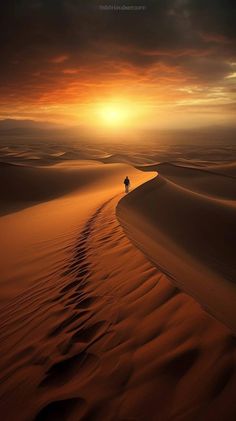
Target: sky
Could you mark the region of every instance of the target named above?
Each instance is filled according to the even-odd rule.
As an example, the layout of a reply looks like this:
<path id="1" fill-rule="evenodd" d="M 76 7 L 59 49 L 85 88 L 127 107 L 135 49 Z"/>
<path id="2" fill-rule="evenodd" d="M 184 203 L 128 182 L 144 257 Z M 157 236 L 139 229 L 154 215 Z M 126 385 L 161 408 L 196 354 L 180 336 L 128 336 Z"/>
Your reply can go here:
<path id="1" fill-rule="evenodd" d="M 120 128 L 133 127 L 151 128 L 156 127 L 194 127 L 216 124 L 234 124 L 236 110 L 236 0 L 11 0 L 0 4 L 0 48 L 1 52 L 0 75 L 0 118 L 15 118 L 53 121 L 71 125 L 103 126 Z"/>

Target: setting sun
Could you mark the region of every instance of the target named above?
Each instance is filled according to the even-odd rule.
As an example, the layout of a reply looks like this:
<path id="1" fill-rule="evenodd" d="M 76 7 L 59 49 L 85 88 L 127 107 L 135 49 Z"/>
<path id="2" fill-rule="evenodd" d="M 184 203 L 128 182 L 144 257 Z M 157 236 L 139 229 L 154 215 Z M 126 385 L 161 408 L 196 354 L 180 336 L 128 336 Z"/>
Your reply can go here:
<path id="1" fill-rule="evenodd" d="M 123 119 L 123 116 L 120 110 L 119 109 L 109 108 L 104 108 L 102 111 L 102 116 L 105 121 L 112 124 L 116 123 Z"/>
<path id="2" fill-rule="evenodd" d="M 125 104 L 106 104 L 101 106 L 98 113 L 100 118 L 101 123 L 115 127 L 116 126 L 121 126 L 126 125 L 127 121 L 131 116 L 130 107 L 129 107 Z"/>
<path id="3" fill-rule="evenodd" d="M 119 129 L 123 129 L 132 128 L 136 126 L 139 121 L 143 118 L 146 108 L 146 106 L 140 101 L 138 103 L 131 99 L 123 98 L 125 99 L 121 98 L 106 102 L 98 102 L 88 107 L 85 115 L 84 116 L 86 121 L 94 124 L 98 128 L 102 128 Z"/>

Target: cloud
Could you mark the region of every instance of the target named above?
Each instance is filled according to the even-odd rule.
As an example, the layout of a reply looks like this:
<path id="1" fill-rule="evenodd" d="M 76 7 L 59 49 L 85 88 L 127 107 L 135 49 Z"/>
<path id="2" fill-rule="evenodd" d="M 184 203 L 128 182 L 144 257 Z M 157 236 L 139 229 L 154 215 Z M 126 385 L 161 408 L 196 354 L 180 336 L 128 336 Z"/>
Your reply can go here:
<path id="1" fill-rule="evenodd" d="M 159 70 L 156 75 L 156 82 L 176 71 L 176 80 L 185 78 L 187 83 L 192 80 L 200 84 L 217 83 L 233 72 L 231 63 L 236 60 L 235 40 L 236 36 L 236 9 L 235 0 L 135 0 L 135 5 L 145 5 L 145 10 L 133 11 L 101 10 L 102 0 L 79 1 L 75 0 L 19 0 L 15 2 L 3 2 L 0 6 L 0 22 L 1 26 L 0 41 L 1 55 L 0 86 L 4 91 L 5 95 L 14 92 L 27 99 L 29 97 L 40 98 L 44 90 L 48 93 L 62 91 L 68 82 L 68 75 L 77 88 L 85 83 L 100 84 L 102 80 L 117 82 L 142 75 L 144 81 L 148 82 L 149 76 L 155 84 L 155 68 Z M 125 4 L 124 0 L 105 0 L 103 3 L 120 5 Z M 133 0 L 126 3 L 133 4 Z"/>
<path id="2" fill-rule="evenodd" d="M 49 59 L 49 62 L 57 64 L 63 63 L 69 59 L 70 58 L 66 55 L 61 55 L 53 57 L 52 57 L 50 61 Z"/>

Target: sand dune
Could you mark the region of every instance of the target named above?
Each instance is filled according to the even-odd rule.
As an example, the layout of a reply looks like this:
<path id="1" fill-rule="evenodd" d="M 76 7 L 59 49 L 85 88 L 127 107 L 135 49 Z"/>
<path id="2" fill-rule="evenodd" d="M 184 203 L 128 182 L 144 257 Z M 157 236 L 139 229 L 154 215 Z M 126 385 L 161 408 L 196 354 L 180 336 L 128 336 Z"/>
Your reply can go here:
<path id="1" fill-rule="evenodd" d="M 118 216 L 130 237 L 164 272 L 169 274 L 178 285 L 193 296 L 214 315 L 221 319 L 236 332 L 236 318 L 235 307 L 236 287 L 235 283 L 236 275 L 235 250 L 236 215 L 236 200 L 235 179 L 203 170 L 184 167 L 168 164 L 162 164 L 156 167 L 159 173 L 158 177 L 142 186 L 120 202 L 118 206 Z"/>
<path id="2" fill-rule="evenodd" d="M 155 165 L 137 166 L 143 171 L 157 171 L 161 177 L 166 180 L 170 181 L 178 187 L 186 188 L 189 192 L 202 194 L 211 199 L 215 198 L 218 199 L 223 199 L 227 201 L 236 201 L 236 187 L 235 189 L 236 178 L 231 173 L 231 169 L 234 168 L 234 164 L 214 166 L 216 165 L 205 166 L 204 168 L 189 163 L 187 166 L 185 162 L 184 163 L 180 162 L 162 163 Z M 229 174 L 226 173 L 229 168 Z"/>
<path id="3" fill-rule="evenodd" d="M 209 166 L 209 170 L 211 171 L 215 170 L 213 171 L 220 173 L 227 175 L 230 175 L 235 177 L 236 175 L 236 162 L 228 162 L 228 163 L 213 165 Z"/>
<path id="4" fill-rule="evenodd" d="M 18 285 L 18 293 L 2 308 L 0 320 L 1 330 L 0 344 L 1 362 L 1 415 L 8 420 L 99 420 L 149 419 L 154 420 L 193 419 L 214 420 L 222 416 L 229 420 L 234 419 L 236 411 L 234 400 L 236 377 L 232 369 L 235 356 L 235 341 L 228 329 L 208 316 L 191 298 L 182 293 L 130 243 L 116 219 L 115 208 L 120 197 L 114 176 L 129 171 L 134 181 L 145 182 L 151 175 L 140 173 L 125 166 L 119 166 L 115 171 L 111 165 L 111 179 L 101 193 L 101 188 L 90 188 L 95 194 L 90 202 L 87 194 L 69 196 L 62 210 L 67 216 L 60 219 L 59 227 L 50 228 L 50 239 L 44 243 L 44 250 L 55 263 L 55 270 L 25 286 Z M 33 215 L 38 215 L 37 223 L 41 228 L 48 218 L 52 224 L 53 210 L 62 204 L 64 199 L 59 199 L 1 218 L 6 221 L 15 218 L 21 225 L 25 214 L 24 230 L 35 224 Z M 36 259 L 29 255 L 27 264 L 33 271 L 38 270 Z M 68 223 L 68 216 L 73 219 L 72 228 Z M 60 259 L 57 263 L 52 251 Z M 45 240 L 45 232 L 40 236 Z M 75 205 L 80 196 L 79 205 Z M 29 241 L 25 236 L 23 242 Z"/>
<path id="5" fill-rule="evenodd" d="M 92 211 L 107 198 L 117 194 L 123 189 L 123 179 L 128 172 L 133 180 L 133 188 L 154 175 L 150 174 L 143 174 L 129 166 L 121 164 L 104 165 L 93 161 L 72 161 L 67 164 L 46 168 L 36 168 L 6 164 L 2 167 L 1 188 L 1 211 L 6 214 L 0 218 L 0 228 L 2 237 L 0 254 L 5 257 L 0 260 L 1 284 L 1 301 L 10 295 L 21 291 L 21 287 L 37 281 L 39 272 L 40 277 L 46 276 L 48 272 L 54 271 L 57 266 L 61 267 L 60 257 L 62 261 L 66 256 L 60 254 L 58 249 L 63 249 L 74 230 L 79 228 Z M 56 242 L 59 236 L 60 243 Z"/>
<path id="6" fill-rule="evenodd" d="M 5 257 L 0 261 L 1 281 L 0 343 L 0 409 L 2 418 L 9 421 L 86 420 L 110 421 L 115 420 L 165 421 L 178 420 L 184 421 L 201 420 L 205 421 L 221 419 L 234 420 L 236 415 L 235 395 L 236 379 L 235 369 L 236 343 L 232 331 L 205 312 L 195 300 L 173 285 L 173 280 L 152 264 L 132 243 L 145 227 L 147 235 L 152 231 L 152 238 L 161 219 L 166 240 L 162 247 L 169 246 L 168 269 L 172 267 L 172 245 L 169 237 L 177 239 L 179 227 L 168 227 L 169 220 L 164 219 L 167 207 L 161 212 L 150 211 L 149 202 L 151 197 L 155 206 L 168 197 L 175 197 L 175 213 L 183 211 L 178 204 L 180 196 L 186 206 L 215 210 L 231 218 L 229 209 L 233 198 L 228 201 L 222 188 L 217 195 L 211 182 L 205 190 L 203 180 L 195 181 L 195 193 L 190 190 L 190 186 L 174 179 L 177 173 L 171 173 L 167 166 L 165 176 L 152 179 L 157 173 L 141 172 L 125 164 L 101 164 L 90 161 L 74 161 L 47 168 L 6 166 L 5 180 L 9 182 L 10 190 L 2 190 L 4 203 L 8 214 L 0 218 L 0 228 L 2 236 L 0 255 Z M 130 176 L 133 188 L 143 184 L 123 199 L 122 181 L 126 173 Z M 121 198 L 117 213 L 132 239 L 131 243 L 116 218 L 116 206 Z M 8 208 L 10 201 L 13 205 L 15 197 L 18 212 Z M 186 244 L 175 245 L 177 252 Z M 185 219 L 190 218 L 186 208 Z M 147 244 L 142 238 L 142 247 Z M 214 291 L 219 292 L 217 283 Z M 193 272 L 188 273 L 190 281 Z"/>
<path id="7" fill-rule="evenodd" d="M 45 168 L 35 167 L 24 165 L 19 165 L 4 163 L 0 163 L 0 175 L 1 179 L 0 188 L 0 202 L 1 208 L 0 213 L 1 215 L 27 207 L 42 202 L 48 201 L 80 189 L 85 192 L 91 185 L 96 186 L 99 182 L 102 188 L 103 179 L 114 177 L 111 182 L 117 183 L 120 176 L 119 182 L 122 186 L 122 177 L 125 171 L 119 173 L 120 164 L 113 164 L 113 166 L 105 166 L 98 162 L 93 161 L 73 160 L 68 162 L 63 162 L 56 165 Z M 106 179 L 106 187 L 110 184 Z M 116 176 L 117 169 L 119 175 Z"/>

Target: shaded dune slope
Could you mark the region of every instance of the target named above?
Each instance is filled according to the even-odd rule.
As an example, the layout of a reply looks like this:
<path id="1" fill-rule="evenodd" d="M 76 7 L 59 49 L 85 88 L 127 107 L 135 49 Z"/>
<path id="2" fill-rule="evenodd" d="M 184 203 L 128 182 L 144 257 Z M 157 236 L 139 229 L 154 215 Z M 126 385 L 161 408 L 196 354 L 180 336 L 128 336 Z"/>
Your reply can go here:
<path id="1" fill-rule="evenodd" d="M 220 173 L 233 176 L 236 177 L 236 162 L 230 162 L 228 163 L 219 164 L 215 165 L 212 165 L 208 167 L 210 171 L 214 170 Z"/>
<path id="2" fill-rule="evenodd" d="M 195 297 L 199 302 L 216 316 L 225 322 L 236 332 L 236 311 L 234 307 L 236 292 L 235 234 L 236 230 L 236 179 L 231 176 L 222 175 L 203 170 L 178 166 L 169 164 L 162 164 L 156 167 L 159 176 L 143 185 L 122 200 L 118 205 L 117 214 L 128 235 L 164 272 L 169 274 L 179 286 Z"/>
<path id="3" fill-rule="evenodd" d="M 236 413 L 235 399 L 236 375 L 234 365 L 236 348 L 235 341 L 229 330 L 206 314 L 195 301 L 181 292 L 130 243 L 116 219 L 115 210 L 118 197 L 104 201 L 85 222 L 80 232 L 72 254 L 65 263 L 64 268 L 56 278 L 39 282 L 12 300 L 2 309 L 0 317 L 0 346 L 1 360 L 0 379 L 1 413 L 4 419 L 22 421 L 35 419 L 36 421 L 61 420 L 75 421 L 82 420 L 198 420 L 235 419 Z"/>
<path id="4" fill-rule="evenodd" d="M 227 168 L 233 168 L 233 166 L 210 166 L 203 168 L 193 166 L 185 166 L 178 164 L 170 164 L 166 163 L 164 164 L 159 164 L 156 168 L 161 176 L 167 180 L 171 181 L 178 186 L 185 188 L 194 193 L 198 193 L 206 196 L 211 199 L 216 198 L 226 200 L 236 200 L 236 178 L 231 172 L 227 173 Z M 219 169 L 224 169 L 225 173 L 221 173 Z"/>

